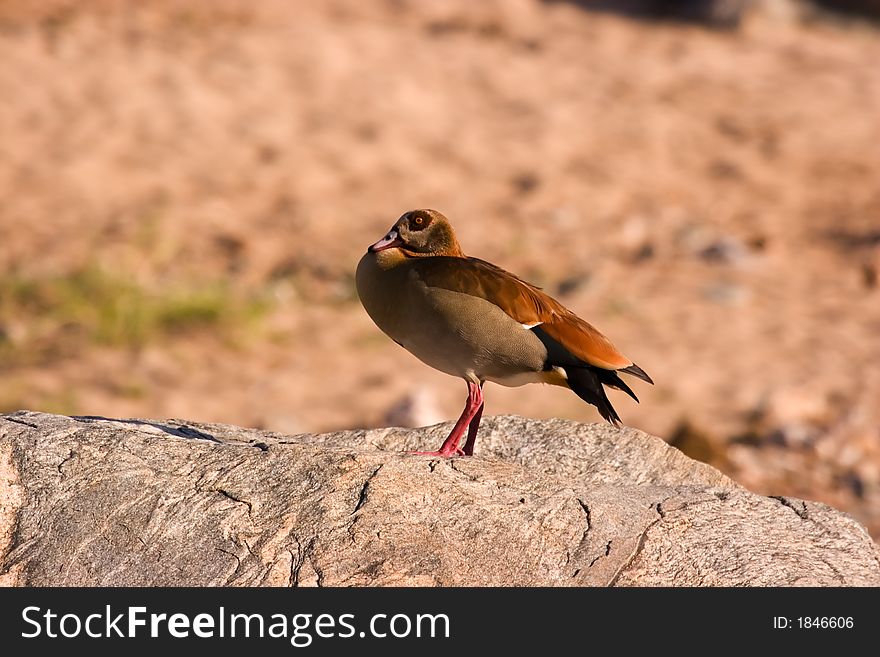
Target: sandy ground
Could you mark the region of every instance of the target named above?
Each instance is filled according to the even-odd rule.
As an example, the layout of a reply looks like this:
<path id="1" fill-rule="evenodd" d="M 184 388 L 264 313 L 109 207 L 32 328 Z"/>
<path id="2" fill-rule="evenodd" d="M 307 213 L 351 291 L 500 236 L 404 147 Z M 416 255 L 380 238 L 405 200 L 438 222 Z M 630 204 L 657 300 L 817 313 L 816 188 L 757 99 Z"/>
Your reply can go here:
<path id="1" fill-rule="evenodd" d="M 137 346 L 78 343 L 0 364 L 0 406 L 116 416 L 182 417 L 297 432 L 383 424 L 395 403 L 413 397 L 416 409 L 391 419 L 420 423 L 456 418 L 464 401 L 464 384 L 425 367 L 378 332 L 357 303 L 352 276 L 359 257 L 408 208 L 433 206 L 451 218 L 465 250 L 536 282 L 598 327 L 656 379 L 657 386 L 636 385 L 640 406 L 616 392 L 613 401 L 626 423 L 665 437 L 758 491 L 817 499 L 850 511 L 880 536 L 880 73 L 880 29 L 857 23 L 800 22 L 762 15 L 730 33 L 587 12 L 570 3 L 529 0 L 418 2 L 93 2 L 0 3 L 0 273 L 38 280 L 96 266 L 160 293 L 180 282 L 226 282 L 234 294 L 258 293 L 272 302 L 264 318 L 230 334 L 207 330 L 160 336 Z M 513 389 L 487 388 L 487 412 L 597 421 L 596 411 L 566 391 L 536 386 Z M 0 316 L 2 335 L 25 350 L 32 329 L 30 317 Z"/>

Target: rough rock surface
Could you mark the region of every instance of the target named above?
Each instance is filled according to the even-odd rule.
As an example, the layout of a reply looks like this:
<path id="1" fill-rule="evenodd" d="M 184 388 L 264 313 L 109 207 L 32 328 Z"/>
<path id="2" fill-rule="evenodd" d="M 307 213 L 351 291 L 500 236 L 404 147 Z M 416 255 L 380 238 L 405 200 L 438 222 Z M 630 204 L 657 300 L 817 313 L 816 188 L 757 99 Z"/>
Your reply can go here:
<path id="1" fill-rule="evenodd" d="M 6 585 L 787 585 L 880 585 L 880 551 L 862 526 L 844 514 L 822 504 L 754 495 L 707 465 L 691 460 L 659 439 L 636 430 L 507 416 L 485 419 L 476 457 L 447 460 L 403 454 L 400 450 L 436 447 L 450 426 L 409 430 L 393 429 L 287 436 L 229 426 L 170 421 L 81 418 L 21 412 L 0 417 L 0 577 Z"/>

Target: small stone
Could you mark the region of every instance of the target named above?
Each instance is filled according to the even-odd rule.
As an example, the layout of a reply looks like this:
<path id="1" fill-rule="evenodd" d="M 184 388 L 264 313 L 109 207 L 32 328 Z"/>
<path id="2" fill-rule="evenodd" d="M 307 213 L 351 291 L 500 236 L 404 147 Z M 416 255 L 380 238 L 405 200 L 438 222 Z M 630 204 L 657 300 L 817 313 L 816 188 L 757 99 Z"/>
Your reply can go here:
<path id="1" fill-rule="evenodd" d="M 381 420 L 383 425 L 403 427 L 417 427 L 433 425 L 447 420 L 438 407 L 435 396 L 432 391 L 426 388 L 418 388 L 407 393 L 393 404 L 386 412 Z"/>
<path id="2" fill-rule="evenodd" d="M 878 287 L 878 267 L 872 263 L 864 263 L 861 268 L 862 280 L 863 286 L 867 289 L 872 290 Z"/>
<path id="3" fill-rule="evenodd" d="M 699 251 L 699 256 L 707 262 L 718 264 L 744 264 L 748 259 L 750 254 L 749 249 L 746 244 L 739 240 L 731 237 L 722 237 L 710 243 Z"/>
<path id="4" fill-rule="evenodd" d="M 726 282 L 717 282 L 706 287 L 703 291 L 706 298 L 715 302 L 728 304 L 741 305 L 747 302 L 751 297 L 751 292 L 745 287 L 738 284 Z"/>

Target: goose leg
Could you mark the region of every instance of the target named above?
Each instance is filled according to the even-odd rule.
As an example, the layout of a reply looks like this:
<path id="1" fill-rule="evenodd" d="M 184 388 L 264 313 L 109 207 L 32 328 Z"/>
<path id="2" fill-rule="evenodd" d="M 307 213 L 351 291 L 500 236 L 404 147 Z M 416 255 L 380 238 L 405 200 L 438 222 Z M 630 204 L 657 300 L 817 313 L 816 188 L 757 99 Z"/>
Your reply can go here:
<path id="1" fill-rule="evenodd" d="M 481 403 L 476 413 L 469 424 L 468 431 L 468 437 L 463 449 L 464 455 L 468 456 L 473 455 L 474 447 L 484 407 L 484 403 Z"/>
<path id="2" fill-rule="evenodd" d="M 475 419 L 478 426 L 483 404 L 481 385 L 468 381 L 468 398 L 464 410 L 449 435 L 445 440 L 438 451 L 430 452 L 410 452 L 414 454 L 445 457 L 460 456 L 466 455 L 467 452 L 458 447 L 465 430 L 471 426 Z M 469 430 L 468 443 L 472 452 L 473 448 L 471 432 L 476 436 L 476 427 Z"/>

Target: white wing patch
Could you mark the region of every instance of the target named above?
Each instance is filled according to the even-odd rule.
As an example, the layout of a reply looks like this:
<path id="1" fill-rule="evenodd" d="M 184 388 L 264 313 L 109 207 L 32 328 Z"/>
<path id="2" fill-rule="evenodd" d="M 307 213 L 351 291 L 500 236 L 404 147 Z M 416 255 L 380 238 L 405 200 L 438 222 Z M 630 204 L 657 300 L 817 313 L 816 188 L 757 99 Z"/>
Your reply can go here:
<path id="1" fill-rule="evenodd" d="M 525 329 L 530 330 L 544 323 L 539 321 L 540 322 L 536 322 L 529 324 L 524 323 L 520 325 Z"/>

